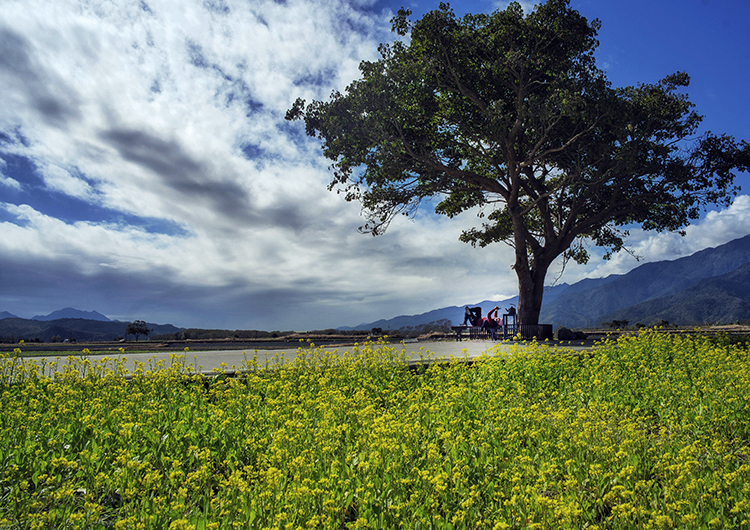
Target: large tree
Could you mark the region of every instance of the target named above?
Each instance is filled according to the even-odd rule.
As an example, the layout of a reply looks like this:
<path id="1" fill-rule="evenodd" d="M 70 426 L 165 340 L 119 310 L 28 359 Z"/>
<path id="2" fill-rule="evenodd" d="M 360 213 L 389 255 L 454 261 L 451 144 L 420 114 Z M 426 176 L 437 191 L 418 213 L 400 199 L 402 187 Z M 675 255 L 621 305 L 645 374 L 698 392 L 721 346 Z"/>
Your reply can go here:
<path id="1" fill-rule="evenodd" d="M 136 320 L 133 322 L 127 324 L 126 331 L 126 335 L 134 335 L 137 342 L 140 335 L 149 335 L 153 329 L 149 328 L 147 322 L 140 320 Z"/>
<path id="2" fill-rule="evenodd" d="M 651 230 L 681 231 L 708 204 L 728 205 L 736 193 L 733 171 L 748 167 L 748 145 L 730 137 L 696 133 L 701 120 L 683 90 L 689 83 L 688 74 L 677 72 L 656 83 L 614 89 L 594 61 L 599 20 L 588 21 L 563 0 L 550 0 L 526 16 L 518 2 L 491 14 L 466 15 L 460 20 L 445 3 L 412 25 L 409 11 L 402 9 L 393 20 L 393 30 L 409 41 L 380 46 L 380 60 L 360 63 L 362 78 L 353 82 L 343 94 L 334 92 L 328 102 L 296 100 L 286 119 L 304 119 L 307 133 L 322 140 L 324 155 L 333 161 L 332 189 L 344 190 L 347 200 L 360 200 L 368 222 L 360 229 L 376 235 L 382 233 L 397 213 L 413 214 L 421 202 L 439 197 L 436 212 L 452 217 L 477 207 L 482 225 L 462 232 L 461 240 L 478 246 L 504 241 L 515 248 L 514 268 L 519 280 L 519 321 L 524 324 L 538 324 L 547 270 L 556 258 L 588 261 L 587 243 L 606 248 L 606 256 L 622 249 L 629 225 Z"/>

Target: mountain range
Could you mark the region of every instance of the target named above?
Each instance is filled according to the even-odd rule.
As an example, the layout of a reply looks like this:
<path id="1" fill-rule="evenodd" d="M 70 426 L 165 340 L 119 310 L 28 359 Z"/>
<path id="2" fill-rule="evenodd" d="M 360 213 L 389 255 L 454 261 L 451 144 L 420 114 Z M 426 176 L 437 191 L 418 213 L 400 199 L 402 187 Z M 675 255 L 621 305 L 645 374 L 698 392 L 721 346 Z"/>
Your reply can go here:
<path id="1" fill-rule="evenodd" d="M 111 321 L 108 317 L 96 311 L 84 311 L 68 307 L 63 309 L 54 311 L 47 315 L 38 315 L 34 316 L 29 320 L 44 321 L 50 321 L 60 319 L 83 319 L 107 322 Z M 16 315 L 5 311 L 1 311 L 0 314 L 0 319 L 13 318 L 20 318 Z"/>
<path id="2" fill-rule="evenodd" d="M 47 315 L 37 315 L 31 318 L 31 320 L 44 321 L 49 321 L 61 319 L 83 319 L 104 322 L 112 322 L 109 318 L 96 311 L 83 311 L 68 307 L 60 310 L 54 311 Z"/>
<path id="3" fill-rule="evenodd" d="M 545 294 L 539 323 L 549 323 L 556 327 L 582 328 L 595 327 L 613 320 L 628 320 L 632 326 L 637 323 L 651 325 L 664 320 L 677 325 L 694 325 L 708 323 L 730 323 L 750 320 L 750 234 L 714 248 L 708 248 L 679 259 L 647 263 L 623 275 L 612 275 L 605 278 L 583 280 L 571 285 L 565 283 L 549 288 Z M 403 316 L 338 329 L 351 330 L 415 328 L 448 320 L 455 326 L 463 321 L 464 308 L 452 306 L 434 310 L 417 315 Z M 472 306 L 481 307 L 484 314 L 497 305 L 503 308 L 517 305 L 518 297 L 500 301 L 483 301 Z"/>
<path id="4" fill-rule="evenodd" d="M 110 341 L 125 337 L 128 322 L 114 321 L 95 311 L 90 312 L 77 310 L 72 308 L 67 308 L 42 316 L 36 316 L 30 319 L 19 318 L 7 312 L 0 313 L 0 340 L 11 340 L 15 342 L 20 340 L 31 341 L 37 340 L 45 342 L 68 340 L 85 341 Z M 168 323 L 164 325 L 149 323 L 147 325 L 154 335 L 160 335 L 177 333 L 182 330 Z"/>

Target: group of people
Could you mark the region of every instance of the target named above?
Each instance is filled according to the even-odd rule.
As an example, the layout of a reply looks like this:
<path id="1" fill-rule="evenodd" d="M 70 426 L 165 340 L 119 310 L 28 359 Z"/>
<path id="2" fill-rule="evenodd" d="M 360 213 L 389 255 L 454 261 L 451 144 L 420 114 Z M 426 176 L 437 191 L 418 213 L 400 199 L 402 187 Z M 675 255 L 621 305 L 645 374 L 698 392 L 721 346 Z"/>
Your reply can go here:
<path id="1" fill-rule="evenodd" d="M 463 325 L 469 325 L 482 328 L 484 330 L 490 332 L 493 337 L 495 332 L 502 324 L 502 319 L 498 316 L 499 306 L 495 306 L 492 310 L 490 310 L 485 318 L 482 318 L 481 313 L 481 307 L 477 307 L 471 308 L 467 306 L 465 308 L 465 315 Z M 507 309 L 506 315 L 515 315 L 515 307 L 512 306 Z"/>

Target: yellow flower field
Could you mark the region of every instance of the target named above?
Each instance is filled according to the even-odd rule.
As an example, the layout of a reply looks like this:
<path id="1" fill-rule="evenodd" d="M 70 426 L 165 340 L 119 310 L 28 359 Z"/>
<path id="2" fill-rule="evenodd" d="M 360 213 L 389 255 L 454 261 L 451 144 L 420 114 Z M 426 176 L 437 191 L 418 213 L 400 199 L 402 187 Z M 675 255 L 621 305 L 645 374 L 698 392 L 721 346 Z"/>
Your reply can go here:
<path id="1" fill-rule="evenodd" d="M 11 356 L 0 359 L 0 529 L 83 528 L 205 529 L 214 528 L 488 528 L 601 528 L 750 528 L 750 354 L 747 347 L 699 336 L 675 337 L 651 331 L 615 342 L 605 341 L 583 355 L 532 343 L 470 363 L 456 361 L 409 367 L 399 349 L 371 342 L 342 355 L 309 347 L 295 361 L 261 366 L 249 362 L 243 377 L 189 375 L 192 367 L 177 355 L 171 364 L 127 374 L 120 363 L 69 359 L 67 368 L 51 377 Z"/>

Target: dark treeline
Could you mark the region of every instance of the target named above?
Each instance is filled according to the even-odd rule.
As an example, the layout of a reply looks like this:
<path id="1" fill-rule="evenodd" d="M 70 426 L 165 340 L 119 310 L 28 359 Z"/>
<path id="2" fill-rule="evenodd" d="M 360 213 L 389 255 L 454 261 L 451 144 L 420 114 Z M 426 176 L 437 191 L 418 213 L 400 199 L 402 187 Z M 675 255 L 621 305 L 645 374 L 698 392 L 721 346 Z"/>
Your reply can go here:
<path id="1" fill-rule="evenodd" d="M 310 338 L 321 337 L 364 337 L 368 336 L 377 337 L 387 335 L 393 338 L 403 337 L 408 338 L 433 333 L 450 333 L 450 320 L 442 320 L 416 326 L 411 326 L 395 330 L 376 328 L 364 330 L 342 330 L 331 328 L 320 330 L 314 330 L 302 332 L 292 331 L 236 330 L 191 328 L 172 333 L 162 334 L 152 334 L 150 339 L 163 341 L 174 340 L 253 340 L 276 339 L 304 337 Z"/>
<path id="2" fill-rule="evenodd" d="M 259 339 L 274 339 L 302 335 L 328 335 L 359 336 L 371 334 L 369 331 L 342 331 L 334 329 L 318 330 L 305 332 L 289 331 L 237 330 L 209 329 L 190 328 L 182 330 L 178 332 L 158 335 L 152 335 L 152 340 L 215 340 L 230 339 L 240 340 Z"/>

